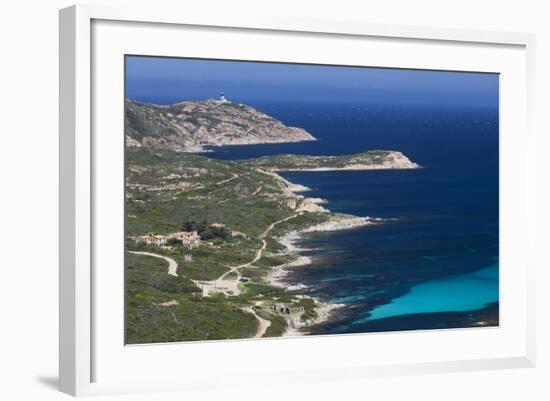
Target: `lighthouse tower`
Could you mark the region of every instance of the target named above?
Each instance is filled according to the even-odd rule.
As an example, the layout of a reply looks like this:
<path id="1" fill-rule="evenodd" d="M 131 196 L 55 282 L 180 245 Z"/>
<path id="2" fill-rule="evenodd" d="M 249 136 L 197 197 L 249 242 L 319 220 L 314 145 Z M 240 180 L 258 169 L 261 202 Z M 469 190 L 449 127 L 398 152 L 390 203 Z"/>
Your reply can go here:
<path id="1" fill-rule="evenodd" d="M 229 101 L 225 98 L 223 90 L 220 94 L 220 96 L 219 101 L 224 103 Z"/>

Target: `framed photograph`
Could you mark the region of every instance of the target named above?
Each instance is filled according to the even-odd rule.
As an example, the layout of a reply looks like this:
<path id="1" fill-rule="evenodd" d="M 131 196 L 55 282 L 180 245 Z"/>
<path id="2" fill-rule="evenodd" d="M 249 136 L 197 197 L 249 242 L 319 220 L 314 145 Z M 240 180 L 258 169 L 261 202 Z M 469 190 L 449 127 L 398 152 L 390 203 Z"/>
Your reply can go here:
<path id="1" fill-rule="evenodd" d="M 73 6 L 60 12 L 60 211 L 60 390 L 75 395 L 204 388 L 235 384 L 242 375 L 259 382 L 323 379 L 533 366 L 535 353 L 533 263 L 530 247 L 534 237 L 534 135 L 530 127 L 534 81 L 534 36 L 524 34 L 253 17 L 238 19 L 145 9 L 114 9 L 101 6 Z"/>

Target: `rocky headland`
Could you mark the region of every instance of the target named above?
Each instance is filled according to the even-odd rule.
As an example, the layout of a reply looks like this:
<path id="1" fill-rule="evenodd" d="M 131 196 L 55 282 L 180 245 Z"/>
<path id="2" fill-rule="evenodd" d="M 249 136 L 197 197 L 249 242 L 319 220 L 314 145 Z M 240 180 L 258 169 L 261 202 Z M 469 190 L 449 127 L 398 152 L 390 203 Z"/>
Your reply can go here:
<path id="1" fill-rule="evenodd" d="M 150 147 L 171 150 L 179 152 L 203 152 L 207 146 L 214 146 L 275 143 L 310 141 L 317 140 L 304 129 L 287 126 L 280 121 L 247 105 L 211 99 L 203 101 L 185 101 L 169 105 L 159 105 L 126 100 L 125 125 L 126 145 L 132 147 Z"/>
<path id="2" fill-rule="evenodd" d="M 288 154 L 262 157 L 245 161 L 244 162 L 253 167 L 260 168 L 272 171 L 327 171 L 350 170 L 400 169 L 410 169 L 421 168 L 418 164 L 413 162 L 406 156 L 402 152 L 390 150 L 370 150 L 365 152 L 350 155 L 330 156 L 317 156 Z"/>

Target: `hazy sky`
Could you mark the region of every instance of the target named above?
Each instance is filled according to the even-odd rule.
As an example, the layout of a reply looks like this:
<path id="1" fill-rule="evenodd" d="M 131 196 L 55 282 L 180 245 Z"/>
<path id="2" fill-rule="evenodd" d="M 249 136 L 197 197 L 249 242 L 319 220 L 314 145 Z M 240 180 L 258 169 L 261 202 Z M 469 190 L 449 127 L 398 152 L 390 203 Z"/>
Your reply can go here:
<path id="1" fill-rule="evenodd" d="M 467 73 L 352 67 L 224 61 L 128 56 L 126 62 L 126 97 L 135 100 L 159 103 L 170 103 L 181 100 L 215 98 L 223 91 L 228 99 L 239 102 L 270 101 L 278 102 L 289 101 L 311 102 L 315 101 L 410 104 L 415 103 L 423 105 L 463 105 L 489 107 L 498 107 L 498 74 Z"/>

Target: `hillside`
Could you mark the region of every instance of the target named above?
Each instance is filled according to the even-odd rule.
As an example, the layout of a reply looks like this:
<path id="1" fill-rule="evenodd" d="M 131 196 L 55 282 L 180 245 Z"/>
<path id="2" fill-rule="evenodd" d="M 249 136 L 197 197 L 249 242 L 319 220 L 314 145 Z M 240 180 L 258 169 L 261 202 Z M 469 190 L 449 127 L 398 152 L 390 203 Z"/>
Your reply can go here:
<path id="1" fill-rule="evenodd" d="M 296 328 L 307 327 L 326 318 L 332 307 L 306 295 L 300 288 L 292 289 L 276 281 L 277 274 L 285 267 L 310 263 L 282 242 L 280 238 L 291 232 L 312 232 L 352 228 L 377 223 L 375 219 L 334 213 L 325 208 L 321 199 L 304 197 L 300 192 L 308 189 L 290 182 L 269 169 L 312 168 L 348 168 L 360 166 L 407 166 L 417 166 L 400 153 L 379 151 L 340 157 L 281 156 L 241 161 L 224 161 L 193 154 L 140 146 L 126 148 L 126 301 L 127 305 L 126 338 L 129 343 L 168 342 L 173 341 L 242 338 L 261 336 L 280 336 L 290 327 Z M 206 233 L 214 226 L 223 227 L 227 235 L 201 238 L 200 245 L 194 249 L 148 245 L 135 239 L 146 234 L 168 235 L 180 230 Z M 298 311 L 292 316 L 281 314 L 272 308 L 281 301 Z M 167 263 L 158 257 L 170 258 L 177 266 L 177 276 L 169 275 Z"/>
<path id="2" fill-rule="evenodd" d="M 293 127 L 288 127 L 280 121 L 246 105 L 209 99 L 205 101 L 186 101 L 168 105 L 158 105 L 126 100 L 125 121 L 126 146 L 141 146 L 172 150 L 180 152 L 194 152 L 203 151 L 205 146 L 213 146 L 312 141 L 316 139 L 304 129 Z"/>
<path id="3" fill-rule="evenodd" d="M 134 236 L 149 232 L 169 232 L 177 230 L 185 220 L 220 222 L 251 237 L 257 236 L 273 221 L 287 217 L 299 210 L 316 211 L 315 207 L 304 197 L 291 192 L 292 184 L 275 174 L 259 171 L 253 167 L 244 165 L 238 161 L 225 161 L 213 159 L 198 155 L 146 148 L 127 148 L 127 178 L 126 183 L 127 227 L 128 235 Z"/>
<path id="4" fill-rule="evenodd" d="M 272 312 L 273 303 L 277 301 L 307 307 L 301 322 L 317 316 L 315 311 L 319 304 L 303 296 L 273 285 L 269 281 L 272 268 L 295 260 L 297 255 L 289 254 L 276 238 L 289 231 L 327 222 L 338 215 L 291 191 L 292 184 L 273 173 L 245 166 L 238 162 L 220 161 L 193 154 L 141 147 L 131 147 L 126 149 L 126 299 L 127 305 L 126 338 L 129 343 L 142 343 L 255 337 L 260 329 L 258 314 L 270 326 L 263 336 L 281 336 L 289 323 L 280 314 Z M 178 247 L 172 250 L 136 242 L 136 238 L 147 233 L 168 234 L 179 230 L 190 222 L 208 225 L 221 224 L 232 233 L 228 238 L 215 238 L 202 241 L 200 246 L 191 250 Z M 167 263 L 154 257 L 138 255 L 131 252 L 147 252 L 172 258 L 178 265 L 177 277 L 167 275 Z M 191 254 L 193 260 L 185 261 L 185 255 Z M 246 277 L 248 282 L 239 282 L 240 277 Z"/>
<path id="5" fill-rule="evenodd" d="M 402 153 L 397 151 L 377 150 L 372 150 L 366 152 L 349 155 L 335 156 L 323 156 L 291 155 L 291 154 L 262 157 L 243 161 L 247 166 L 265 169 L 275 171 L 322 171 L 345 170 L 399 169 L 408 169 L 419 168 L 419 165 L 413 162 Z"/>

